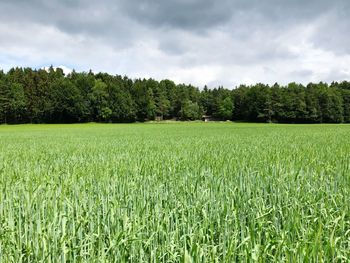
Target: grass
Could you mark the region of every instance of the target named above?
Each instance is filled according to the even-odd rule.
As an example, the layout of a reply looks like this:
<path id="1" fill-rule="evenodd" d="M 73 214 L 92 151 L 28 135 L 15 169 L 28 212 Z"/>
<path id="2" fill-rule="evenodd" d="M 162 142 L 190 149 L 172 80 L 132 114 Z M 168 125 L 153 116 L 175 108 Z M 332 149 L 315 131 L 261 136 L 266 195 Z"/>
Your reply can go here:
<path id="1" fill-rule="evenodd" d="M 350 125 L 284 125 L 262 124 L 206 123 L 174 123 L 168 124 L 119 124 L 36 125 L 0 126 L 0 262 L 249 262 L 344 262 L 350 259 Z"/>

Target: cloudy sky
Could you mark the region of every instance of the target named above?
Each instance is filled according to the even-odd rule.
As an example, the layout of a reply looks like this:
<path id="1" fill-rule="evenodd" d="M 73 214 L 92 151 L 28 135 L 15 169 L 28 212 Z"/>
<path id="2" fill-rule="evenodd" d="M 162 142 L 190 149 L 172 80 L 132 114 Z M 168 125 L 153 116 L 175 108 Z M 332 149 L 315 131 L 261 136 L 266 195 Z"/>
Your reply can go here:
<path id="1" fill-rule="evenodd" d="M 350 0 L 174 0 L 29 0 L 0 0 L 0 68 L 6 70 L 14 66 L 26 66 L 39 68 L 51 65 L 82 71 L 92 70 L 124 75 L 134 78 L 138 77 L 169 78 L 177 82 L 191 83 L 201 87 L 205 85 L 212 87 L 220 85 L 230 88 L 241 83 L 249 84 L 258 82 L 269 83 L 286 83 L 294 81 L 302 83 L 350 79 Z"/>

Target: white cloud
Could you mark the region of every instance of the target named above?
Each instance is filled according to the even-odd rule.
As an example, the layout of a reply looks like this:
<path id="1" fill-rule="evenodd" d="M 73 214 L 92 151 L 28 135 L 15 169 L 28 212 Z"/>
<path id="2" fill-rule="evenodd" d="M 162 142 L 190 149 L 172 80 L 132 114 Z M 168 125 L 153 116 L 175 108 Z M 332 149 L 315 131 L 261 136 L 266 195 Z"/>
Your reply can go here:
<path id="1" fill-rule="evenodd" d="M 152 77 L 158 79 L 169 78 L 179 82 L 191 83 L 201 87 L 205 85 L 231 87 L 242 83 L 249 84 L 260 82 L 272 84 L 277 81 L 283 84 L 294 81 L 302 83 L 350 79 L 350 49 L 343 43 L 350 43 L 350 39 L 346 33 L 350 21 L 342 10 L 347 10 L 348 4 L 344 1 L 311 1 L 306 5 L 300 1 L 282 5 L 274 0 L 269 0 L 263 5 L 257 1 L 244 2 L 239 0 L 218 2 L 213 11 L 211 0 L 202 2 L 195 0 L 188 4 L 183 1 L 175 1 L 169 4 L 152 0 L 152 6 L 139 6 L 138 2 L 126 2 L 122 0 L 115 2 L 105 0 L 98 4 L 92 1 L 70 3 L 53 1 L 48 4 L 34 2 L 10 1 L 4 0 L 0 5 L 0 67 L 6 70 L 14 66 L 28 66 L 38 68 L 53 66 L 61 66 L 67 73 L 73 68 L 79 71 L 104 71 L 114 74 L 127 75 L 132 78 L 141 77 Z M 157 8 L 143 18 L 134 17 L 153 6 Z M 174 10 L 173 15 L 169 17 L 163 11 Z M 212 15 L 219 17 L 222 13 L 222 18 L 214 21 Z M 191 12 L 191 8 L 198 8 L 195 13 Z"/>

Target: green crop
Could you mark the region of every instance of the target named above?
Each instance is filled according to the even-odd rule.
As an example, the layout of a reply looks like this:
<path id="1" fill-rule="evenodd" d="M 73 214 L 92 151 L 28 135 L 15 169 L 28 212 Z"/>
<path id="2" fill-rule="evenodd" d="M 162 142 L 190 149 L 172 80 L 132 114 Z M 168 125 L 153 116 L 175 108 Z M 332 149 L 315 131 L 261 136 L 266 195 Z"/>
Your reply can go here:
<path id="1" fill-rule="evenodd" d="M 346 262 L 350 257 L 350 125 L 292 125 L 213 123 L 176 123 L 172 124 L 104 124 L 0 126 L 0 262 L 242 262 Z"/>

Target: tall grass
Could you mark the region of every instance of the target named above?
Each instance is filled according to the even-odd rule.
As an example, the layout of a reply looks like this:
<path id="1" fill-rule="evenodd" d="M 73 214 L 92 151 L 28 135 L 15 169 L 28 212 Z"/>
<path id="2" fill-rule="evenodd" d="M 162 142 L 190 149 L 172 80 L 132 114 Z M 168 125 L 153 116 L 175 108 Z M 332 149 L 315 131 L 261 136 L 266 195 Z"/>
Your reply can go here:
<path id="1" fill-rule="evenodd" d="M 0 126 L 0 262 L 245 262 L 343 262 L 350 259 L 350 125 L 272 125 L 211 123 L 176 124 L 148 124 L 114 125 L 91 124 L 81 125 L 42 125 Z"/>

